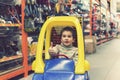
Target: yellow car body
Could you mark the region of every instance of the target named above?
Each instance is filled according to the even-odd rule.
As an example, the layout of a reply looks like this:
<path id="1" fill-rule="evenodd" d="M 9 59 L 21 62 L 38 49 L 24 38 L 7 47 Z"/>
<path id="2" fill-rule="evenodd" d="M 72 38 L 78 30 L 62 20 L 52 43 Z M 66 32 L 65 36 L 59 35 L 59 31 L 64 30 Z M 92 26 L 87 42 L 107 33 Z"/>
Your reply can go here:
<path id="1" fill-rule="evenodd" d="M 50 59 L 50 54 L 49 56 L 48 50 L 50 46 L 50 41 L 51 41 L 50 39 L 51 31 L 54 26 L 59 26 L 63 27 L 68 26 L 72 26 L 76 28 L 77 37 L 78 53 L 78 60 L 75 66 L 75 74 L 83 74 L 90 69 L 90 65 L 88 61 L 86 60 L 85 59 L 84 44 L 84 39 L 82 29 L 82 27 L 80 23 L 78 18 L 73 16 L 55 16 L 48 18 L 43 25 L 40 32 L 38 41 L 36 54 L 36 58 L 33 63 L 32 66 L 32 70 L 36 73 L 44 73 L 44 70 L 45 64 L 43 60 L 43 47 L 45 42 L 45 59 Z"/>

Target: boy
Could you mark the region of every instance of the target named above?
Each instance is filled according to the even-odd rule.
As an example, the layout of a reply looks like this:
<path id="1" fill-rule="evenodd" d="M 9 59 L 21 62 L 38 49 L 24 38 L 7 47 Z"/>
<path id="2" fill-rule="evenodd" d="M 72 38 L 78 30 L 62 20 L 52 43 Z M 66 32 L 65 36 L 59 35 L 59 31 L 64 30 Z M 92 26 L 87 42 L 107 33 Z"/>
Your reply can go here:
<path id="1" fill-rule="evenodd" d="M 54 48 L 52 43 L 51 46 L 49 49 L 49 53 L 51 56 L 52 57 L 53 57 L 58 54 L 64 54 L 70 58 L 68 59 L 72 59 L 76 62 L 77 61 L 78 53 L 78 48 L 74 47 L 73 44 L 74 40 L 75 41 L 74 37 L 75 39 L 75 34 L 73 30 L 74 29 L 70 27 L 67 27 L 63 28 L 63 29 L 60 34 L 61 40 L 61 44 L 60 45 L 56 45 Z M 61 58 L 60 56 L 59 58 Z"/>

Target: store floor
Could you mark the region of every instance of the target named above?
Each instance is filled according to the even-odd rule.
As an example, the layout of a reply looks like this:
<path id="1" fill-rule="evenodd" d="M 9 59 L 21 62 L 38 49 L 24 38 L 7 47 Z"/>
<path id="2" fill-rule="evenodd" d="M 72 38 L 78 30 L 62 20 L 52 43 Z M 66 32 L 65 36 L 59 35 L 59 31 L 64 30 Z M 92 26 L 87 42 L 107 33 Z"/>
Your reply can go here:
<path id="1" fill-rule="evenodd" d="M 86 58 L 90 63 L 91 68 L 89 72 L 90 76 L 90 80 L 120 80 L 120 75 L 119 77 L 120 69 L 120 39 L 114 39 L 110 41 L 105 43 L 98 46 L 97 47 L 97 52 L 93 54 L 88 54 L 87 53 Z M 20 79 L 21 80 L 32 80 L 32 78 L 33 74 L 29 75 L 28 77 Z"/>
<path id="2" fill-rule="evenodd" d="M 91 80 L 120 80 L 120 75 L 119 77 L 120 69 L 120 39 L 116 39 L 112 40 L 108 42 L 97 47 L 97 52 L 94 54 L 89 55 L 87 56 L 87 60 L 90 62 L 91 66 L 90 74 Z"/>

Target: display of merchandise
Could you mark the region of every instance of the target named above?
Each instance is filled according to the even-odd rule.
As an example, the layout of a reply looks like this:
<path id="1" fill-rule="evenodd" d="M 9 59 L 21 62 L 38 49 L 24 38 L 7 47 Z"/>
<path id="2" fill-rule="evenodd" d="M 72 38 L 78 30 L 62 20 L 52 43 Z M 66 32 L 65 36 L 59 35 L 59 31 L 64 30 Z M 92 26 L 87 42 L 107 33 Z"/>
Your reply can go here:
<path id="1" fill-rule="evenodd" d="M 109 8 L 108 12 L 103 12 L 102 8 L 103 9 L 107 9 L 107 8 L 103 7 L 107 5 L 109 7 L 111 7 L 110 6 L 110 2 L 108 0 L 106 5 L 101 3 L 100 0 L 96 0 L 92 2 L 92 7 L 89 5 L 90 3 L 89 1 L 79 0 L 0 0 L 0 79 L 7 80 L 12 77 L 20 75 L 20 74 L 24 74 L 24 76 L 27 76 L 29 71 L 31 70 L 31 64 L 35 58 L 36 50 L 37 48 L 38 36 L 44 23 L 49 17 L 58 16 L 75 16 L 79 19 L 81 26 L 83 30 L 83 34 L 85 39 L 88 39 L 87 41 L 91 39 L 94 42 L 89 44 L 91 45 L 85 50 L 90 50 L 92 53 L 92 48 L 95 49 L 96 52 L 96 44 L 101 44 L 114 38 L 114 36 L 118 34 L 117 26 L 117 22 L 108 19 L 107 14 L 112 13 L 110 13 L 110 8 Z M 59 44 L 60 42 L 60 33 L 61 27 L 59 28 L 55 28 L 55 27 L 52 29 L 51 40 L 54 44 Z M 75 41 L 75 46 L 77 46 L 77 41 Z M 8 79 L 5 75 L 9 75 Z M 93 9 L 91 11 L 90 8 L 92 8 Z M 86 43 L 85 45 L 90 45 Z M 45 46 L 42 48 L 45 49 Z M 43 58 L 45 57 L 43 54 Z M 43 51 L 44 54 L 44 50 Z"/>

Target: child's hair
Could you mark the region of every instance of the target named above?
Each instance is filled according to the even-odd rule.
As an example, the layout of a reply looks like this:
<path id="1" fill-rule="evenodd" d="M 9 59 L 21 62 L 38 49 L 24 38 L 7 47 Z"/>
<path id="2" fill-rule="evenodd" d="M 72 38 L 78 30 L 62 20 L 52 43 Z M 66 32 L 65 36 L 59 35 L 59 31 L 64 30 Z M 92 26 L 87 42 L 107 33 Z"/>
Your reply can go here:
<path id="1" fill-rule="evenodd" d="M 61 30 L 60 37 L 62 37 L 62 33 L 65 31 L 70 31 L 72 34 L 73 38 L 75 38 L 75 33 L 73 28 L 71 27 L 67 27 L 69 26 L 66 27 Z"/>

